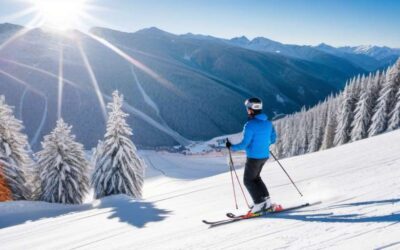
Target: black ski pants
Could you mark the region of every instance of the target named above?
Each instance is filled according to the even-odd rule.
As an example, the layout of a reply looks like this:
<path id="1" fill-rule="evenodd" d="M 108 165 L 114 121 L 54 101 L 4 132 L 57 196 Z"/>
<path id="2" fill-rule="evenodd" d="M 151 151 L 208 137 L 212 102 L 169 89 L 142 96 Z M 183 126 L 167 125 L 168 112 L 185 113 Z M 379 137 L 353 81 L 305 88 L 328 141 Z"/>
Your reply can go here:
<path id="1" fill-rule="evenodd" d="M 247 158 L 246 165 L 245 163 L 244 180 L 244 185 L 245 185 L 253 200 L 254 204 L 260 203 L 263 202 L 265 197 L 269 197 L 269 193 L 266 186 L 262 180 L 260 176 L 260 174 L 265 163 L 268 159 L 268 158 L 263 159 L 259 159 Z"/>

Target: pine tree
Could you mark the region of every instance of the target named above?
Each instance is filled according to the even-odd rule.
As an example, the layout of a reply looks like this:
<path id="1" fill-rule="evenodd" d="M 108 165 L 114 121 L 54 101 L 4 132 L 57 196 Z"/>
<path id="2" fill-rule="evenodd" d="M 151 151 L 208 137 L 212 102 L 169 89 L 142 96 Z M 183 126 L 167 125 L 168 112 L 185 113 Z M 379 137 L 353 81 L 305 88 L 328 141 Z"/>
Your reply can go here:
<path id="1" fill-rule="evenodd" d="M 118 94 L 118 90 L 113 93 L 113 102 L 108 104 L 109 114 L 107 125 L 107 131 L 103 142 L 94 155 L 95 159 L 95 170 L 93 174 L 92 183 L 95 190 L 95 197 L 99 198 L 110 195 L 117 194 L 126 194 L 135 198 L 141 198 L 145 166 L 144 162 L 138 157 L 136 148 L 131 140 L 132 132 L 125 120 L 128 115 L 122 111 L 123 101 L 123 96 Z"/>
<path id="2" fill-rule="evenodd" d="M 354 81 L 351 85 L 347 85 L 344 90 L 341 97 L 341 101 L 340 110 L 337 117 L 337 126 L 335 134 L 334 145 L 341 145 L 346 143 L 350 140 L 351 124 L 353 119 L 354 101 Z"/>
<path id="3" fill-rule="evenodd" d="M 282 127 L 283 127 L 281 135 L 282 141 L 282 156 L 287 157 L 291 156 L 291 144 L 290 142 L 294 140 L 293 130 L 291 126 L 292 122 L 292 116 L 288 116 L 288 117 L 284 119 Z"/>
<path id="4" fill-rule="evenodd" d="M 327 99 L 326 99 L 322 105 L 321 105 L 319 113 L 320 121 L 318 131 L 319 133 L 318 142 L 317 146 L 316 151 L 321 150 L 324 137 L 325 129 L 327 125 L 328 119 L 329 105 L 328 100 L 329 102 L 329 98 Z"/>
<path id="5" fill-rule="evenodd" d="M 322 143 L 321 148 L 322 150 L 327 149 L 328 149 L 334 146 L 335 130 L 336 132 L 337 120 L 336 116 L 337 114 L 337 109 L 339 101 L 338 97 L 332 98 L 334 97 L 332 97 L 328 99 L 328 104 L 327 119 Z"/>
<path id="6" fill-rule="evenodd" d="M 311 138 L 307 151 L 309 153 L 317 151 L 319 147 L 320 127 L 319 129 L 320 121 L 320 117 L 318 117 L 318 108 L 320 104 L 317 107 L 311 110 L 310 111 L 310 116 L 312 117 L 311 134 Z"/>
<path id="7" fill-rule="evenodd" d="M 354 141 L 362 139 L 368 137 L 368 130 L 370 123 L 372 115 L 372 102 L 371 104 L 373 83 L 372 74 L 367 78 L 363 78 L 362 90 L 360 98 L 356 105 L 354 119 L 352 125 L 351 140 Z"/>
<path id="8" fill-rule="evenodd" d="M 378 103 L 379 93 L 381 91 L 382 85 L 382 81 L 383 83 L 385 73 L 383 72 L 377 71 L 373 79 L 371 89 L 371 108 L 373 112 L 375 110 Z"/>
<path id="9" fill-rule="evenodd" d="M 400 128 L 400 88 L 399 88 L 396 95 L 397 98 L 395 99 L 397 100 L 396 105 L 392 112 L 391 111 L 389 122 L 388 131 L 392 131 L 396 129 Z"/>
<path id="10" fill-rule="evenodd" d="M 13 116 L 13 109 L 5 103 L 4 97 L 0 95 L 0 166 L 1 164 L 5 182 L 11 191 L 13 200 L 23 200 L 31 198 L 31 193 L 29 187 L 28 178 L 26 169 L 28 165 L 33 164 L 29 156 L 29 146 L 26 135 L 22 134 L 23 127 L 22 122 Z"/>
<path id="11" fill-rule="evenodd" d="M 279 158 L 281 158 L 283 155 L 282 138 L 282 130 L 281 128 L 282 122 L 278 121 L 276 122 L 274 122 L 274 127 L 276 131 L 277 137 L 276 142 L 274 145 L 273 150 L 275 155 Z"/>
<path id="12" fill-rule="evenodd" d="M 299 139 L 298 141 L 297 139 L 293 141 L 291 145 L 290 152 L 289 156 L 295 156 L 300 155 L 299 148 L 300 148 L 299 141 Z"/>
<path id="13" fill-rule="evenodd" d="M 294 118 L 295 122 L 295 123 L 294 127 L 293 127 L 291 132 L 295 134 L 296 136 L 297 134 L 298 141 L 297 145 L 298 149 L 296 150 L 299 155 L 306 153 L 309 146 L 309 141 L 310 135 L 308 132 L 308 123 L 312 122 L 313 121 L 309 121 L 307 115 L 305 107 L 303 107 L 299 114 L 298 112 Z M 295 129 L 295 127 L 298 127 L 298 131 L 295 132 L 297 133 L 294 133 Z"/>
<path id="14" fill-rule="evenodd" d="M 310 152 L 315 152 L 319 150 L 321 148 L 324 136 L 325 129 L 327 121 L 328 111 L 328 99 L 314 108 L 313 109 L 313 114 L 315 122 L 312 129 L 313 133 L 313 137 L 310 143 L 309 153 Z"/>
<path id="15" fill-rule="evenodd" d="M 375 126 L 376 128 L 383 124 L 376 120 L 384 120 L 388 125 L 386 126 L 389 131 L 400 127 L 400 58 L 394 66 L 390 68 L 382 74 L 378 71 L 374 75 L 354 77 L 346 83 L 345 89 L 334 97 L 329 97 L 321 104 L 319 104 L 308 110 L 303 107 L 300 112 L 287 116 L 279 121 L 281 132 L 279 143 L 280 145 L 281 157 L 285 157 L 307 153 L 316 151 L 320 149 L 326 149 L 352 141 L 368 137 Z M 385 112 L 376 112 L 384 108 Z M 386 116 L 380 116 L 386 113 Z M 382 104 L 384 100 L 385 105 Z"/>
<path id="16" fill-rule="evenodd" d="M 386 131 L 388 127 L 389 115 L 393 108 L 395 104 L 397 88 L 398 88 L 397 84 L 395 80 L 395 67 L 389 68 L 386 72 L 381 91 L 380 90 L 379 95 L 372 119 L 372 123 L 368 131 L 369 132 L 369 136 L 373 136 L 377 135 Z"/>
<path id="17" fill-rule="evenodd" d="M 357 103 L 362 93 L 363 88 L 363 84 L 365 81 L 365 75 L 360 76 L 359 74 L 351 86 L 352 87 L 353 99 L 354 103 Z"/>
<path id="18" fill-rule="evenodd" d="M 34 161 L 29 165 L 28 166 L 26 172 L 29 174 L 27 174 L 29 177 L 29 187 L 31 194 L 31 195 L 30 199 L 35 200 L 39 200 L 42 191 L 41 188 L 41 184 L 39 168 L 37 165 L 35 158 Z"/>
<path id="19" fill-rule="evenodd" d="M 400 128 L 400 59 L 399 59 L 396 64 L 395 71 L 396 69 L 393 81 L 396 87 L 397 87 L 396 100 L 394 106 L 394 107 L 390 113 L 389 125 L 388 126 L 388 131 L 391 131 Z"/>
<path id="20" fill-rule="evenodd" d="M 43 150 L 37 153 L 42 192 L 40 196 L 40 200 L 55 203 L 74 204 L 78 204 L 82 203 L 85 195 L 88 192 L 89 184 L 88 174 L 89 164 L 85 157 L 83 145 L 75 141 L 75 136 L 70 134 L 72 127 L 67 124 L 61 119 L 57 121 L 56 128 L 48 135 L 44 139 L 42 143 Z"/>
<path id="21" fill-rule="evenodd" d="M 305 112 L 305 108 L 303 108 L 302 111 L 291 116 L 290 127 L 289 132 L 288 130 L 290 137 L 286 138 L 289 150 L 288 156 L 293 156 L 300 155 L 305 153 L 307 149 L 305 145 L 308 145 L 308 132 L 307 128 L 304 128 L 304 122 L 303 124 L 304 118 Z"/>
<path id="22" fill-rule="evenodd" d="M 392 67 L 390 72 L 389 75 L 391 83 L 392 91 L 391 91 L 388 103 L 388 109 L 389 115 L 393 112 L 394 108 L 396 105 L 397 101 L 396 97 L 398 90 L 400 87 L 400 59 L 399 59 L 396 64 Z"/>

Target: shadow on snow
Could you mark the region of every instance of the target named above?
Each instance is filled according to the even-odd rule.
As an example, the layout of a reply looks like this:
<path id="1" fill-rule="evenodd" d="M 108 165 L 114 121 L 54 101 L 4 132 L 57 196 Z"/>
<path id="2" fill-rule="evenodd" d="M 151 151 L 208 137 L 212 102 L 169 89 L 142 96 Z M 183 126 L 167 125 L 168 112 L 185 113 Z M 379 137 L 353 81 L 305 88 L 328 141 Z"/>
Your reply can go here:
<path id="1" fill-rule="evenodd" d="M 96 208 L 111 208 L 111 215 L 108 216 L 109 219 L 113 219 L 117 218 L 121 222 L 127 223 L 133 226 L 140 228 L 144 227 L 147 223 L 152 222 L 156 222 L 164 220 L 170 212 L 166 210 L 162 209 L 156 208 L 153 203 L 149 202 L 139 201 L 134 200 L 126 196 L 119 195 L 102 199 L 101 204 Z"/>
<path id="2" fill-rule="evenodd" d="M 389 222 L 400 223 L 400 214 L 394 214 L 377 216 L 365 217 L 360 217 L 363 215 L 361 214 L 334 215 L 334 213 L 321 213 L 319 214 L 304 214 L 300 215 L 296 214 L 297 215 L 291 214 L 284 214 L 274 215 L 273 218 L 288 219 L 304 221 L 309 222 L 322 222 L 327 223 L 325 222 L 338 223 L 356 223 L 379 222 Z"/>
<path id="3" fill-rule="evenodd" d="M 151 202 L 138 201 L 124 195 L 108 196 L 101 199 L 99 205 L 93 206 L 93 204 L 71 205 L 60 204 L 35 201 L 17 201 L 0 203 L 0 229 L 26 223 L 32 221 L 36 221 L 44 219 L 58 219 L 57 223 L 63 222 L 68 223 L 103 214 L 109 215 L 108 218 L 113 219 L 117 218 L 120 221 L 139 228 L 143 227 L 150 222 L 157 222 L 163 220 L 170 212 L 166 210 L 156 208 Z M 43 221 L 42 224 L 51 223 L 55 221 Z M 65 215 L 71 216 L 61 218 Z"/>
<path id="4" fill-rule="evenodd" d="M 299 211 L 298 213 L 292 212 L 273 214 L 267 218 L 286 219 L 304 221 L 308 222 L 339 223 L 364 223 L 375 222 L 379 223 L 386 222 L 400 223 L 400 205 L 397 211 L 387 215 L 367 216 L 363 214 L 354 213 L 350 214 L 345 214 L 335 215 L 333 212 L 329 213 L 312 213 L 304 214 L 311 211 Z M 400 202 L 400 199 L 389 199 L 387 200 L 369 201 L 353 203 L 342 204 L 329 207 L 330 208 L 344 208 L 354 206 L 383 205 L 386 204 L 392 204 Z M 317 209 L 312 211 L 319 211 Z"/>
<path id="5" fill-rule="evenodd" d="M 350 203 L 340 205 L 332 206 L 335 207 L 342 207 L 359 206 L 375 205 L 384 204 L 390 204 L 398 202 L 400 202 L 400 199 L 387 199 L 387 200 L 369 201 L 362 202 Z"/>
<path id="6" fill-rule="evenodd" d="M 3 228 L 17 225 L 32 221 L 35 221 L 43 219 L 54 218 L 64 215 L 80 212 L 88 210 L 92 208 L 92 204 L 74 205 L 53 204 L 39 201 L 11 201 L 9 202 L 4 202 L 0 203 L 0 229 Z"/>

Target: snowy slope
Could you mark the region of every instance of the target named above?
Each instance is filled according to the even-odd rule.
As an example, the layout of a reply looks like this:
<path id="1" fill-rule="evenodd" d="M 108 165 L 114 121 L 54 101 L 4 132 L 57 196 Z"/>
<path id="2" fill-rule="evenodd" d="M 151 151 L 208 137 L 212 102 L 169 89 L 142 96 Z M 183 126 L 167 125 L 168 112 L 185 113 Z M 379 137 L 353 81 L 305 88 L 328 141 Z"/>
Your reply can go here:
<path id="1" fill-rule="evenodd" d="M 135 202 L 124 196 L 115 196 L 79 206 L 66 206 L 42 203 L 22 202 L 0 203 L 0 249 L 278 249 L 282 248 L 295 249 L 400 249 L 400 142 L 400 130 L 325 151 L 287 159 L 282 162 L 306 196 L 300 199 L 298 195 L 276 163 L 268 162 L 265 167 L 263 177 L 269 187 L 273 199 L 287 206 L 304 202 L 322 200 L 322 204 L 296 211 L 277 215 L 270 218 L 260 218 L 211 229 L 201 223 L 202 219 L 222 219 L 227 211 L 234 211 L 230 174 L 226 172 L 225 158 L 220 156 L 187 156 L 149 152 L 143 152 L 143 156 L 149 162 L 148 177 L 143 201 Z M 234 162 L 243 162 L 243 156 L 237 155 Z M 240 210 L 247 209 L 240 197 Z M 242 168 L 238 172 L 242 177 Z"/>

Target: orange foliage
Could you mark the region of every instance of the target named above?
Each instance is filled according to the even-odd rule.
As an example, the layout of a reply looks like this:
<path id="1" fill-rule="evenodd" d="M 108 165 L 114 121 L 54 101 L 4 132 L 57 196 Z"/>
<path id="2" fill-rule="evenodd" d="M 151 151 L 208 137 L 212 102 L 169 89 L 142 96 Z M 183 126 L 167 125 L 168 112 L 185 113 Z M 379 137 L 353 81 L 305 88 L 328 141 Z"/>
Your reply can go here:
<path id="1" fill-rule="evenodd" d="M 11 191 L 8 186 L 4 177 L 2 170 L 2 166 L 0 164 L 0 202 L 4 201 L 8 201 L 12 200 L 12 195 Z"/>

